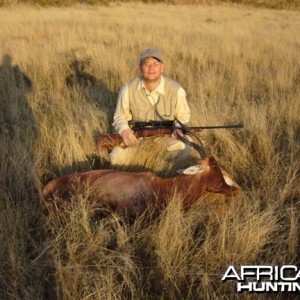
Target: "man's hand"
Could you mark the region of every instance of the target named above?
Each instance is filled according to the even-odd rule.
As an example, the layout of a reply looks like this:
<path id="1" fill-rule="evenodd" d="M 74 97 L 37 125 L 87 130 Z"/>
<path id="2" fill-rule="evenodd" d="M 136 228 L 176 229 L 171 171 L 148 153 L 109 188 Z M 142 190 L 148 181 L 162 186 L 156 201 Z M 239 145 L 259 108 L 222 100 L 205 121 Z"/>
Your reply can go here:
<path id="1" fill-rule="evenodd" d="M 125 129 L 125 130 L 121 132 L 121 135 L 126 146 L 132 146 L 137 144 L 138 142 L 138 141 L 135 135 L 133 130 L 130 128 L 129 128 Z"/>
<path id="2" fill-rule="evenodd" d="M 183 131 L 179 128 L 177 129 L 176 129 L 173 131 L 171 136 L 173 137 L 171 138 L 178 139 L 178 135 L 179 136 L 183 137 L 185 135 L 181 132 Z"/>

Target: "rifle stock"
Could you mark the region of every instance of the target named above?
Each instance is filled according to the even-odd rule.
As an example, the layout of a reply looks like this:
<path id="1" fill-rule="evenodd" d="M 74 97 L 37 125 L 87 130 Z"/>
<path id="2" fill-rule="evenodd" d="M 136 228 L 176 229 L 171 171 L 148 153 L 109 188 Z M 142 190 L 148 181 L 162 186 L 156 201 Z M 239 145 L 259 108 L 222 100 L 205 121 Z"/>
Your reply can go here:
<path id="1" fill-rule="evenodd" d="M 143 137 L 150 137 L 160 135 L 172 134 L 175 129 L 180 129 L 185 135 L 189 133 L 183 128 L 172 126 L 173 127 L 159 128 L 148 128 L 142 129 L 144 128 L 133 129 L 136 137 L 138 138 Z M 100 134 L 96 139 L 96 143 L 99 148 L 104 150 L 108 150 L 123 143 L 123 137 L 119 134 Z M 200 132 L 205 129 L 218 129 L 243 128 L 243 124 L 237 124 L 233 125 L 225 125 L 211 126 L 189 127 L 189 130 Z"/>
<path id="2" fill-rule="evenodd" d="M 98 147 L 104 150 L 108 150 L 123 143 L 123 139 L 121 135 L 119 134 L 100 134 L 96 139 L 96 143 Z M 172 133 L 174 129 L 170 128 L 162 128 L 158 129 L 154 128 L 149 128 L 147 129 L 143 129 L 135 131 L 135 135 L 137 138 L 144 137 L 148 137 L 167 134 L 171 134 Z"/>

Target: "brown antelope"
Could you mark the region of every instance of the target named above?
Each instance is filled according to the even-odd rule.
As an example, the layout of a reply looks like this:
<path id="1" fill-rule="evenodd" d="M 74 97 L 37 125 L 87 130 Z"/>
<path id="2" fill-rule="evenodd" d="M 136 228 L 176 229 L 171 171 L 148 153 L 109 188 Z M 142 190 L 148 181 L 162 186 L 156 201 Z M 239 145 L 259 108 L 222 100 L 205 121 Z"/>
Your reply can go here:
<path id="1" fill-rule="evenodd" d="M 174 191 L 183 195 L 183 207 L 188 207 L 206 192 L 219 193 L 229 196 L 236 194 L 239 188 L 228 176 L 224 174 L 213 156 L 207 156 L 203 148 L 195 143 L 186 140 L 182 137 L 178 137 L 184 142 L 198 151 L 202 157 L 195 166 L 191 166 L 172 178 L 163 178 L 159 177 L 152 172 L 140 172 L 136 173 L 105 169 L 89 171 L 62 176 L 49 182 L 44 188 L 42 193 L 47 205 L 51 203 L 58 205 L 62 201 L 69 200 L 76 194 L 88 191 L 91 199 L 97 203 L 103 203 L 107 204 L 119 214 L 134 217 L 144 212 L 149 205 L 153 205 L 154 209 L 159 210 L 166 205 Z"/>

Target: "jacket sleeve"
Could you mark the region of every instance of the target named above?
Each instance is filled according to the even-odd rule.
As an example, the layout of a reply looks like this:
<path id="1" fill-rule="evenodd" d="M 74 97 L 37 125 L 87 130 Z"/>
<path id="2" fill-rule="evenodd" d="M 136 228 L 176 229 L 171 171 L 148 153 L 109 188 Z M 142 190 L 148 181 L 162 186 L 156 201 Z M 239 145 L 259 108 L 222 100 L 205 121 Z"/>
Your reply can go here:
<path id="1" fill-rule="evenodd" d="M 184 124 L 188 124 L 190 121 L 190 109 L 187 101 L 186 94 L 185 90 L 181 87 L 178 89 L 177 96 L 178 97 L 175 109 L 175 116 Z"/>
<path id="2" fill-rule="evenodd" d="M 120 134 L 122 132 L 126 129 L 129 128 L 128 121 L 132 120 L 132 115 L 130 111 L 128 93 L 128 85 L 125 85 L 120 91 L 118 95 L 116 109 L 114 115 L 113 124 L 112 124 L 116 132 Z"/>

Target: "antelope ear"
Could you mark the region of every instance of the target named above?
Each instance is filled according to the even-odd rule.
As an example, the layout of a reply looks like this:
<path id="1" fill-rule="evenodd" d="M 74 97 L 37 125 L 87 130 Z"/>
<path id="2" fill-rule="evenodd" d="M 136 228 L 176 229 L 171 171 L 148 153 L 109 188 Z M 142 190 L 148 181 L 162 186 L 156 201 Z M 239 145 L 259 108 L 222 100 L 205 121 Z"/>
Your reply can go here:
<path id="1" fill-rule="evenodd" d="M 203 169 L 204 168 L 200 165 L 194 165 L 196 166 L 187 167 L 189 168 L 177 170 L 177 173 L 181 174 L 192 175 L 202 171 Z"/>
<path id="2" fill-rule="evenodd" d="M 230 186 L 239 188 L 239 186 L 231 177 L 228 173 L 229 172 L 227 172 L 222 169 L 221 169 L 223 177 L 227 185 L 228 184 Z"/>

